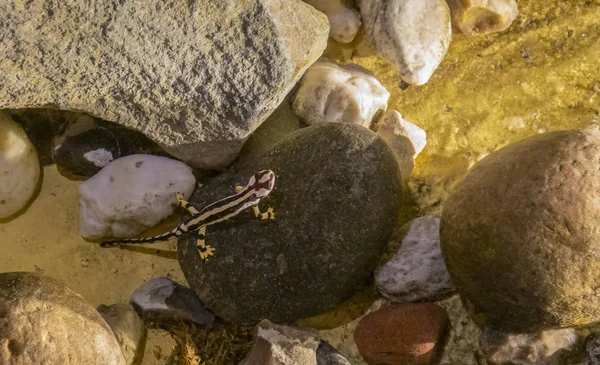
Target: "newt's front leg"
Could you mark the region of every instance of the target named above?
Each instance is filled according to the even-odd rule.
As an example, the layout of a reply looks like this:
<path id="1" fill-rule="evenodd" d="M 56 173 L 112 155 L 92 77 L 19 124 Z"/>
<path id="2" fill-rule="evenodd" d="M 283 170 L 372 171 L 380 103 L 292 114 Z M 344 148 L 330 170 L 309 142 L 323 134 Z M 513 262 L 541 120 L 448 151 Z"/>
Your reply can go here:
<path id="1" fill-rule="evenodd" d="M 190 214 L 195 215 L 199 214 L 198 210 L 192 206 L 191 206 L 189 202 L 185 200 L 184 195 L 178 192 L 176 194 L 176 198 L 179 206 L 187 210 Z"/>
<path id="2" fill-rule="evenodd" d="M 261 212 L 258 206 L 256 205 L 254 206 L 253 207 L 253 211 L 256 217 L 260 219 L 261 220 L 266 220 L 270 219 L 271 220 L 275 220 L 275 213 L 272 207 L 269 207 L 266 212 Z"/>
<path id="3" fill-rule="evenodd" d="M 206 244 L 205 240 L 206 230 L 206 226 L 202 226 L 198 231 L 197 246 L 201 260 L 208 260 L 209 255 L 210 256 L 214 256 L 214 253 L 215 249 L 211 247 L 212 246 Z"/>

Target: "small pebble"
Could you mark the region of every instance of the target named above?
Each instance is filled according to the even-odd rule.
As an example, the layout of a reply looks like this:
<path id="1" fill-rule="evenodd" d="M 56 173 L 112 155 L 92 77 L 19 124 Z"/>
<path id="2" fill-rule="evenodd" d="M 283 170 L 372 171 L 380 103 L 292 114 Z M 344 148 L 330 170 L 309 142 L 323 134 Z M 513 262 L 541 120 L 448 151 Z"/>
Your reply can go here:
<path id="1" fill-rule="evenodd" d="M 435 304 L 425 303 L 417 304 L 396 304 L 369 314 L 360 320 L 355 332 L 354 337 L 357 346 L 362 356 L 369 365 L 403 365 L 407 364 L 418 365 L 433 364 L 440 359 L 449 323 L 447 315 L 443 308 Z"/>
<path id="2" fill-rule="evenodd" d="M 340 64 L 324 59 L 312 65 L 303 76 L 299 88 L 292 105 L 295 114 L 299 116 L 305 123 L 310 124 L 324 122 L 337 122 L 358 124 L 369 128 L 374 120 L 386 110 L 390 94 L 380 82 L 375 78 L 371 72 L 357 65 L 351 64 Z"/>
<path id="3" fill-rule="evenodd" d="M 166 277 L 160 277 L 149 280 L 133 292 L 130 298 L 130 303 L 134 309 L 147 325 L 160 327 L 163 326 L 169 327 L 175 323 L 182 321 L 190 322 L 202 326 L 214 323 L 214 316 L 207 310 L 202 302 L 192 290 L 177 283 Z"/>
<path id="4" fill-rule="evenodd" d="M 256 327 L 254 331 L 254 342 L 253 346 L 245 358 L 239 365 L 265 365 L 288 364 L 317 365 L 317 350 L 321 342 L 318 332 L 311 329 L 303 329 L 278 325 L 271 322 L 266 319 L 260 322 Z"/>

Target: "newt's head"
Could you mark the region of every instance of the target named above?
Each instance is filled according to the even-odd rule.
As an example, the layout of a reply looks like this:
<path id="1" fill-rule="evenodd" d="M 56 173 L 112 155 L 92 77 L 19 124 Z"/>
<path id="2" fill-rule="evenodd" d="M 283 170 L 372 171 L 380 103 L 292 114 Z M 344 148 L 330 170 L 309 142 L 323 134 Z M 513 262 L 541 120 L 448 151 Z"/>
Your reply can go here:
<path id="1" fill-rule="evenodd" d="M 275 181 L 275 173 L 270 170 L 262 170 L 255 174 L 251 177 L 247 186 L 247 190 L 253 190 L 255 193 L 255 197 L 260 199 L 266 197 L 273 189 Z"/>

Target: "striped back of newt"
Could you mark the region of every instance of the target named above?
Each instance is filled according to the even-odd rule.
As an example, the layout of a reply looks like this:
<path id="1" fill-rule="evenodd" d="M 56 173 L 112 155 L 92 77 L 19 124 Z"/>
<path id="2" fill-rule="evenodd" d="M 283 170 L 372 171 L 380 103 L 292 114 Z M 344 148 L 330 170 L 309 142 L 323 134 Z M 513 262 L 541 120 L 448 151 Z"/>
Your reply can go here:
<path id="1" fill-rule="evenodd" d="M 237 215 L 246 209 L 252 207 L 256 216 L 261 220 L 268 219 L 274 220 L 275 215 L 270 207 L 264 214 L 260 212 L 257 206 L 260 200 L 267 196 L 273 190 L 275 181 L 275 174 L 270 170 L 264 170 L 255 174 L 249 179 L 248 184 L 244 187 L 236 187 L 237 193 L 214 202 L 199 211 L 192 207 L 188 202 L 184 200 L 182 195 L 178 193 L 177 198 L 180 206 L 186 209 L 192 214 L 190 218 L 171 231 L 156 236 L 141 238 L 117 239 L 101 243 L 101 247 L 116 247 L 125 244 L 140 244 L 166 240 L 172 237 L 181 235 L 188 232 L 196 231 L 200 231 L 200 235 L 204 236 L 206 227 L 226 220 Z M 203 237 L 199 237 L 199 241 L 203 241 Z M 198 246 L 203 246 L 200 242 Z"/>

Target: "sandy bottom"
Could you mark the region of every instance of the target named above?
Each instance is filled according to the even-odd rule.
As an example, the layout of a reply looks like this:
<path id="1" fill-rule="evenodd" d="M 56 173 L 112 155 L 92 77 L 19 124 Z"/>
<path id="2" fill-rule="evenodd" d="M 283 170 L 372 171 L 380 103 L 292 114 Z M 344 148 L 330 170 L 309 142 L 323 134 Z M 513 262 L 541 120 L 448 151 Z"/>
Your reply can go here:
<path id="1" fill-rule="evenodd" d="M 98 244 L 85 241 L 79 234 L 79 202 L 78 187 L 81 182 L 68 180 L 58 172 L 55 165 L 44 167 L 42 184 L 40 192 L 29 208 L 21 215 L 6 223 L 0 223 L 0 232 L 2 252 L 0 256 L 0 272 L 24 271 L 37 272 L 63 281 L 95 307 L 101 304 L 128 303 L 130 294 L 148 279 L 160 276 L 167 276 L 180 283 L 186 283 L 177 260 L 148 254 L 119 249 L 102 249 Z M 174 342 L 165 332 L 150 331 L 143 364 L 163 364 L 161 360 L 169 355 Z M 172 240 L 165 243 L 160 243 L 155 247 L 165 250 L 175 251 L 176 241 Z"/>

